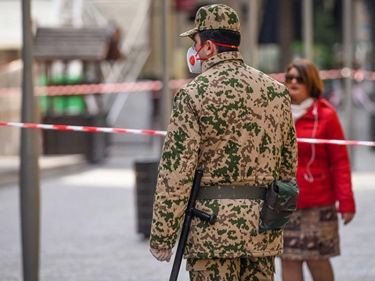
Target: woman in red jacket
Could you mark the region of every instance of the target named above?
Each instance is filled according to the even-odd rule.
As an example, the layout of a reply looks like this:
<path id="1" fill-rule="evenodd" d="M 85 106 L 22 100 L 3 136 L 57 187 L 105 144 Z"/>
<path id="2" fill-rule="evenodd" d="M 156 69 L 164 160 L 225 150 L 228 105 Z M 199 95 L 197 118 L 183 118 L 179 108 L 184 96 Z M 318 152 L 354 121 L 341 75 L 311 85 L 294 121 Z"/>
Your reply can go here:
<path id="1" fill-rule="evenodd" d="M 355 211 L 355 206 L 351 183 L 351 169 L 346 146 L 329 144 L 318 144 L 298 143 L 298 158 L 297 181 L 300 191 L 296 211 L 291 218 L 284 232 L 284 253 L 280 256 L 282 261 L 282 276 L 284 281 L 303 281 L 303 275 L 302 265 L 305 261 L 315 281 L 334 281 L 333 271 L 329 258 L 340 255 L 337 212 L 341 213 L 345 225 L 353 219 Z M 285 78 L 285 83 L 290 92 L 292 104 L 292 111 L 298 138 L 329 139 L 345 139 L 339 119 L 335 110 L 326 100 L 321 97 L 323 92 L 323 84 L 318 71 L 314 64 L 307 60 L 297 60 L 288 65 Z"/>

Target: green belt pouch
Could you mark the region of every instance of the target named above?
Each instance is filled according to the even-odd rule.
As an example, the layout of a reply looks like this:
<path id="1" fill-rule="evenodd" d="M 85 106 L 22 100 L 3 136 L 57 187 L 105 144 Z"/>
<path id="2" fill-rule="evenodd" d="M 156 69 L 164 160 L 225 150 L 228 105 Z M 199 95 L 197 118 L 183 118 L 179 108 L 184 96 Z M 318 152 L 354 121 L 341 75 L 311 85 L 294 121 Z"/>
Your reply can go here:
<path id="1" fill-rule="evenodd" d="M 298 197 L 299 189 L 296 183 L 296 178 L 292 178 L 286 180 L 274 181 L 270 184 L 267 190 L 266 197 L 261 212 L 260 216 L 260 220 L 259 233 L 262 233 L 268 230 L 281 229 L 285 228 L 286 225 L 291 216 L 296 209 L 296 205 Z"/>

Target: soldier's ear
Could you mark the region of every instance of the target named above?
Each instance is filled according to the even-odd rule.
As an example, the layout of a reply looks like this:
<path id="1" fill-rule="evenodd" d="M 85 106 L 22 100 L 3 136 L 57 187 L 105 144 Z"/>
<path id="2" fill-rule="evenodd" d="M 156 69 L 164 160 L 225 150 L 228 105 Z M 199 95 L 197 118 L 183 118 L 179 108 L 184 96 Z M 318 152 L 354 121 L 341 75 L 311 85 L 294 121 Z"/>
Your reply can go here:
<path id="1" fill-rule="evenodd" d="M 213 56 L 217 54 L 217 48 L 215 44 L 210 40 L 207 40 L 206 43 L 205 47 L 206 49 L 206 55 L 209 57 Z"/>

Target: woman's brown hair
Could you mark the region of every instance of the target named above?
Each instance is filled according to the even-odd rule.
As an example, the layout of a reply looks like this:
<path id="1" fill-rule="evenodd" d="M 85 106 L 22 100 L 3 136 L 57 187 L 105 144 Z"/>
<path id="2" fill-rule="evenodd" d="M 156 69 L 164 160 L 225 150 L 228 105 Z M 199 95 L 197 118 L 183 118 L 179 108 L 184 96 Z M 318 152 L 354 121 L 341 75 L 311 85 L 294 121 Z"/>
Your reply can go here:
<path id="1" fill-rule="evenodd" d="M 287 73 L 293 67 L 297 69 L 299 73 L 309 92 L 310 96 L 310 97 L 317 98 L 322 96 L 324 87 L 323 88 L 323 83 L 319 75 L 319 72 L 316 66 L 310 61 L 306 59 L 300 59 L 294 61 L 287 66 L 286 71 Z"/>

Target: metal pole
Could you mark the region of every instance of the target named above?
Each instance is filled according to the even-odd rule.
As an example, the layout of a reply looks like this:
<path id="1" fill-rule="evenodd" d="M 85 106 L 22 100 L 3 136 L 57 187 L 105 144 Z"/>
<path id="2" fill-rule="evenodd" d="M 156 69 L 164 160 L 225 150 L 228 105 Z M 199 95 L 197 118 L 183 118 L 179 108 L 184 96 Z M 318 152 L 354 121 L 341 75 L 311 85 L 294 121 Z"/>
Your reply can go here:
<path id="1" fill-rule="evenodd" d="M 304 52 L 305 59 L 312 60 L 312 54 L 313 34 L 313 22 L 312 17 L 313 9 L 312 0 L 303 0 L 303 8 L 302 6 L 303 12 L 303 34 Z"/>
<path id="2" fill-rule="evenodd" d="M 39 218 L 40 206 L 39 172 L 38 157 L 38 144 L 37 131 L 23 128 L 21 131 L 21 152 L 20 181 L 20 197 L 21 219 L 22 244 L 23 266 L 23 275 L 24 281 L 37 281 L 39 278 L 39 232 L 40 222 Z M 37 123 L 36 108 L 36 99 L 33 92 L 33 52 L 31 26 L 30 5 L 31 0 L 22 0 L 22 8 L 23 18 L 22 22 L 23 32 L 23 43 L 22 56 L 23 60 L 22 105 L 22 122 L 27 123 Z"/>
<path id="3" fill-rule="evenodd" d="M 285 68 L 290 62 L 293 58 L 292 44 L 294 36 L 293 13 L 292 11 L 294 2 L 293 0 L 285 0 L 281 1 L 277 1 L 278 9 L 277 13 L 280 19 L 283 19 L 278 21 L 278 40 L 280 48 L 281 54 L 279 62 L 280 63 L 279 70 L 280 71 L 284 70 Z"/>
<path id="4" fill-rule="evenodd" d="M 248 20 L 249 28 L 249 38 L 250 36 L 249 45 L 249 52 L 250 56 L 249 61 L 250 65 L 255 68 L 258 68 L 258 11 L 259 1 L 257 0 L 249 0 L 249 16 Z"/>
<path id="5" fill-rule="evenodd" d="M 353 139 L 354 135 L 353 118 L 353 113 L 352 90 L 352 81 L 350 73 L 350 69 L 351 71 L 353 66 L 352 63 L 352 0 L 344 0 L 343 11 L 343 56 L 344 67 L 347 71 L 348 74 L 344 81 L 345 93 L 345 102 L 344 106 L 345 110 L 345 119 L 346 125 L 345 130 L 347 139 Z M 349 152 L 353 158 L 353 149 L 349 146 Z"/>
<path id="6" fill-rule="evenodd" d="M 169 0 L 161 0 L 162 5 L 162 35 L 161 42 L 162 46 L 161 51 L 163 74 L 162 80 L 163 82 L 163 87 L 161 101 L 161 110 L 160 114 L 161 118 L 161 129 L 164 130 L 166 129 L 169 123 L 169 119 L 171 111 L 171 100 L 169 86 L 169 60 L 168 56 L 170 52 L 168 41 L 168 32 L 167 25 L 169 6 Z"/>

